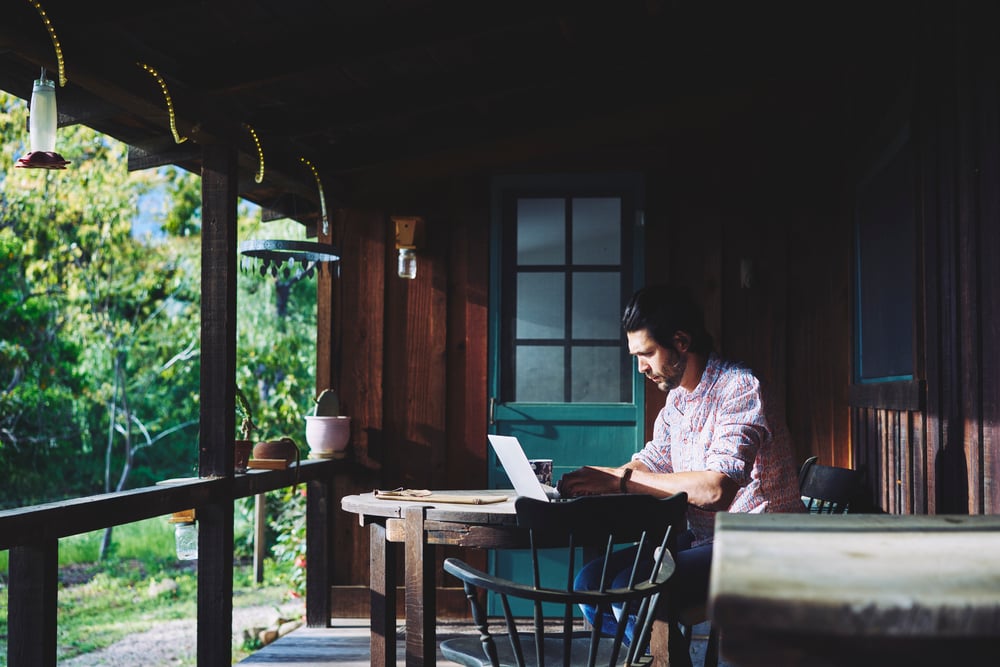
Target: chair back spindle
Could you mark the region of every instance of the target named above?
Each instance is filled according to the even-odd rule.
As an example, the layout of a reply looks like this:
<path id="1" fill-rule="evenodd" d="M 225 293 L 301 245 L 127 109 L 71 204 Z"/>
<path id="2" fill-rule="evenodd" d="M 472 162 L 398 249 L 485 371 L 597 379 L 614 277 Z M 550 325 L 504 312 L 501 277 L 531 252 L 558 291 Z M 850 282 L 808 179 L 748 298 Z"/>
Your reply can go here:
<path id="1" fill-rule="evenodd" d="M 556 503 L 518 497 L 515 506 L 519 525 L 528 535 L 532 563 L 529 583 L 513 581 L 482 572 L 455 558 L 446 559 L 444 569 L 463 581 L 479 637 L 458 637 L 441 643 L 442 654 L 451 661 L 478 667 L 509 665 L 520 667 L 541 667 L 545 665 L 598 665 L 639 664 L 651 660 L 647 653 L 652 621 L 674 571 L 673 555 L 679 530 L 686 528 L 686 493 L 661 499 L 639 494 L 584 497 Z M 598 590 L 574 591 L 576 551 L 582 548 L 598 549 L 604 561 Z M 624 546 L 637 546 L 626 586 L 614 581 L 620 569 L 608 569 L 607 560 Z M 504 616 L 504 633 L 491 633 L 481 590 L 499 596 Z M 539 564 L 546 552 L 564 550 L 565 576 L 544 577 Z M 574 629 L 574 612 L 581 603 L 598 609 L 591 629 Z M 531 601 L 530 631 L 520 631 L 528 619 L 515 618 L 510 601 L 515 598 Z M 553 603 L 562 606 L 561 621 L 546 628 L 545 605 Z M 654 552 L 658 557 L 648 578 L 640 569 L 640 560 Z M 603 618 L 614 618 L 616 631 L 609 637 L 601 632 Z"/>

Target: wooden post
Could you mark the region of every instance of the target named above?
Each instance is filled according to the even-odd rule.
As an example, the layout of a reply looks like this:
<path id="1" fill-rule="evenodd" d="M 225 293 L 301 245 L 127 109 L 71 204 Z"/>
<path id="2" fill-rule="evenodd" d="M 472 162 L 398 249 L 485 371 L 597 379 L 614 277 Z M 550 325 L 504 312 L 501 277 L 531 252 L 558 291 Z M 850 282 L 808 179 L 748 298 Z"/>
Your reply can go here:
<path id="1" fill-rule="evenodd" d="M 333 503 L 334 491 L 331 474 L 330 478 L 308 482 L 307 490 L 306 541 L 306 603 L 307 625 L 311 627 L 328 627 L 330 618 L 330 595 L 331 575 L 335 554 L 332 545 L 332 518 L 336 510 Z"/>
<path id="2" fill-rule="evenodd" d="M 201 392 L 199 476 L 233 479 L 235 427 L 236 290 L 237 262 L 237 153 L 231 146 L 207 145 L 203 147 L 202 186 L 202 301 L 201 324 Z M 198 625 L 197 652 L 198 665 L 229 665 L 232 661 L 233 501 L 229 499 L 197 508 L 199 529 Z"/>
<path id="3" fill-rule="evenodd" d="M 58 564 L 58 539 L 47 539 L 36 544 L 12 547 L 9 553 L 8 645 L 7 656 L 9 667 L 55 667 L 57 650 Z"/>

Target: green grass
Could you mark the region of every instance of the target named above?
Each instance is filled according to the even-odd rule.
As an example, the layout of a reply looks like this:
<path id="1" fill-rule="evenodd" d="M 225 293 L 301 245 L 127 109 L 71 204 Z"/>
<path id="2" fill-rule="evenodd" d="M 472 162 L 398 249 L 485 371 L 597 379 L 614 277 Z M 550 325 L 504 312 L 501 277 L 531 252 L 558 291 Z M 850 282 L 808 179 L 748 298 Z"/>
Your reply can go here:
<path id="1" fill-rule="evenodd" d="M 131 634 L 145 631 L 162 621 L 196 617 L 197 597 L 197 580 L 192 563 L 177 561 L 174 551 L 173 525 L 162 517 L 114 528 L 110 557 L 102 563 L 96 563 L 103 531 L 63 538 L 59 543 L 60 584 L 58 618 L 58 656 L 60 660 L 101 649 Z M 274 565 L 269 562 L 265 568 L 265 583 L 256 584 L 251 566 L 237 566 L 234 571 L 234 604 L 241 606 L 280 604 L 288 600 L 287 585 L 278 582 Z M 6 666 L 8 598 L 7 585 L 9 552 L 0 553 L 0 667 Z M 150 590 L 169 579 L 176 583 L 165 593 L 151 595 Z M 248 647 L 234 646 L 234 659 L 245 657 Z"/>

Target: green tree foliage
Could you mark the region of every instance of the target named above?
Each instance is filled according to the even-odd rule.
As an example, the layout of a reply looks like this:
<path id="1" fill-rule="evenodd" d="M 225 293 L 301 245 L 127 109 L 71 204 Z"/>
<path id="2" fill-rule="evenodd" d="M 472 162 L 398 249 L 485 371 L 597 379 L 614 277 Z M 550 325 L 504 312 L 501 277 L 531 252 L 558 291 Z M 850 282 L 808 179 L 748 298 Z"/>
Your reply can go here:
<path id="1" fill-rule="evenodd" d="M 296 441 L 305 453 L 304 416 L 309 413 L 315 393 L 316 281 L 296 272 L 261 275 L 254 263 L 249 263 L 238 279 L 237 380 L 254 405 L 254 419 L 260 430 L 256 436 L 260 439 L 273 439 L 286 435 Z M 258 216 L 241 216 L 241 238 L 302 239 L 305 234 L 300 224 L 287 220 L 262 223 Z"/>
<path id="2" fill-rule="evenodd" d="M 25 127 L 27 104 L 6 94 L 0 101 L 3 141 L 0 163 L 0 233 L 6 253 L 1 271 L 4 275 L 3 339 L 8 349 L 0 369 L 3 379 L 0 462 L 17 473 L 6 478 L 17 481 L 3 490 L 3 504 L 30 502 L 40 499 L 92 492 L 101 469 L 91 454 L 98 431 L 93 416 L 107 410 L 100 383 L 108 377 L 95 352 L 128 336 L 127 326 L 115 320 L 120 314 L 138 323 L 160 293 L 159 276 L 146 277 L 147 256 L 131 237 L 131 221 L 136 215 L 138 198 L 154 184 L 151 174 L 128 175 L 124 147 L 80 125 L 60 131 L 61 149 L 72 163 L 70 171 L 12 169 L 13 162 L 27 150 Z M 87 333 L 101 330 L 105 340 L 89 340 Z M 131 292 L 116 304 L 124 291 Z"/>
<path id="3" fill-rule="evenodd" d="M 200 269 L 200 181 L 196 176 L 172 169 L 127 173 L 127 147 L 82 126 L 60 129 L 57 150 L 72 163 L 66 171 L 12 169 L 13 162 L 27 151 L 26 102 L 0 92 L 0 440 L 1 508 L 144 485 L 169 477 L 196 474 L 198 458 Z M 314 394 L 315 324 L 315 280 L 247 273 L 238 279 L 238 381 L 250 398 L 261 438 L 288 435 L 301 444 L 304 419 Z M 302 238 L 302 227 L 292 222 L 261 223 L 259 213 L 241 205 L 240 238 Z M 132 229 L 142 197 L 151 192 L 165 193 L 159 224 L 166 236 L 138 240 Z"/>

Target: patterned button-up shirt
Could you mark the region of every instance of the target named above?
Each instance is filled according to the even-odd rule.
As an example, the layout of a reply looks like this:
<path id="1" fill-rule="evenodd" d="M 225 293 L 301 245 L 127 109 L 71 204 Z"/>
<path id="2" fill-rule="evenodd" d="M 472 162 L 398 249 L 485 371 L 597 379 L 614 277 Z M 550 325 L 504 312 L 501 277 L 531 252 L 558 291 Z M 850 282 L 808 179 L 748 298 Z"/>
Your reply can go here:
<path id="1" fill-rule="evenodd" d="M 805 509 L 798 492 L 797 469 L 787 429 L 780 413 L 762 390 L 759 381 L 750 370 L 711 354 L 700 382 L 692 392 L 678 386 L 669 393 L 654 425 L 653 440 L 632 457 L 654 472 L 717 471 L 733 479 L 740 486 L 728 512 L 801 512 Z M 688 518 L 697 545 L 712 541 L 715 513 L 689 505 Z"/>

